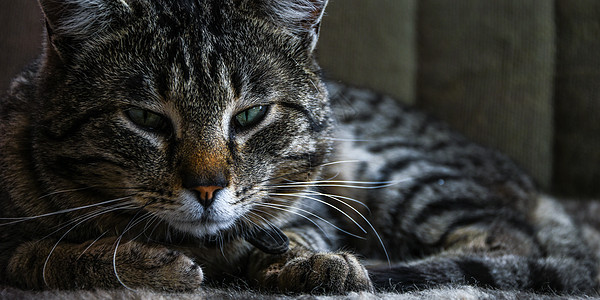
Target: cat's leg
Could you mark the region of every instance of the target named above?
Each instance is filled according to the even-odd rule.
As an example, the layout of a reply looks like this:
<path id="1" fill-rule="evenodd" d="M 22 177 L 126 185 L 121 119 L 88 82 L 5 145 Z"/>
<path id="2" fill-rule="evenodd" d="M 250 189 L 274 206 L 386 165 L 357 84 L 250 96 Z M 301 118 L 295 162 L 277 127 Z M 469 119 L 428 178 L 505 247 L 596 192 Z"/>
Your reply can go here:
<path id="1" fill-rule="evenodd" d="M 133 241 L 120 243 L 117 248 L 116 238 L 106 238 L 97 241 L 79 244 L 58 243 L 46 240 L 24 243 L 16 249 L 7 267 L 6 275 L 8 280 L 12 285 L 27 289 L 70 289 L 93 288 L 113 288 L 125 286 L 129 288 L 148 288 L 174 291 L 195 289 L 199 287 L 203 279 L 203 273 L 199 265 L 183 254 L 158 246 L 153 246 Z"/>
<path id="2" fill-rule="evenodd" d="M 249 258 L 250 264 L 248 272 L 249 278 L 257 283 L 260 288 L 285 292 L 337 293 L 342 293 L 352 291 L 371 291 L 373 288 L 367 272 L 356 256 L 347 252 L 333 252 L 323 251 L 319 245 L 324 245 L 322 234 L 312 227 L 301 227 L 284 231 L 290 240 L 290 248 L 286 253 L 279 255 L 267 254 L 257 249 L 253 250 Z"/>
<path id="3" fill-rule="evenodd" d="M 580 233 L 577 228 L 559 205 L 551 199 L 539 197 L 528 218 L 536 225 L 518 224 L 508 218 L 470 220 L 464 215 L 457 214 L 450 223 L 461 225 L 436 228 L 443 222 L 427 224 L 429 232 L 441 232 L 433 244 L 422 240 L 422 248 L 427 251 L 435 252 L 427 258 L 405 263 L 368 269 L 377 287 L 403 290 L 453 284 L 464 284 L 503 289 L 520 289 L 550 292 L 578 293 L 595 289 L 596 265 L 590 253 L 580 237 Z"/>

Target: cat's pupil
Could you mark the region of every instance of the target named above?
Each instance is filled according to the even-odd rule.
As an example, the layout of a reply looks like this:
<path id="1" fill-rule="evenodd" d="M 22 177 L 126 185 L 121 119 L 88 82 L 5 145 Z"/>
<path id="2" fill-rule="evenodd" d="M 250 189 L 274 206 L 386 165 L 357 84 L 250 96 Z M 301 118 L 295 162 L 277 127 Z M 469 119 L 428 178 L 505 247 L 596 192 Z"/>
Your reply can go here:
<path id="1" fill-rule="evenodd" d="M 241 128 L 246 128 L 257 124 L 263 119 L 266 114 L 268 106 L 255 106 L 244 111 L 236 115 L 235 118 L 236 125 Z"/>
<path id="2" fill-rule="evenodd" d="M 167 129 L 167 118 L 158 114 L 147 110 L 139 109 L 131 109 L 126 111 L 127 115 L 133 123 L 141 127 L 146 130 L 151 131 L 163 131 Z"/>

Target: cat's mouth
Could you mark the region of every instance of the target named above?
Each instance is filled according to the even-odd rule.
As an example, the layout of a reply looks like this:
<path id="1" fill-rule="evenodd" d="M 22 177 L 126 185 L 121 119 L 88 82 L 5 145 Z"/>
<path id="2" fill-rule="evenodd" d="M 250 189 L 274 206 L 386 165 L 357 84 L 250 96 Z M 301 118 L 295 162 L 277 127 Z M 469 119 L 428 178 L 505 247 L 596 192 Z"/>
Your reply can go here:
<path id="1" fill-rule="evenodd" d="M 284 254 L 289 248 L 289 240 L 286 234 L 273 225 L 267 228 L 257 228 L 245 236 L 246 241 L 262 251 L 271 254 Z M 190 233 L 198 237 L 214 236 L 234 226 L 234 222 L 215 221 L 206 216 L 204 216 L 198 220 L 192 221 L 171 221 L 170 224 L 179 230 Z"/>
<path id="2" fill-rule="evenodd" d="M 211 207 L 204 207 L 200 204 L 190 195 L 183 193 L 180 198 L 182 203 L 179 209 L 168 212 L 162 211 L 161 216 L 171 227 L 181 232 L 193 235 L 194 237 L 202 239 L 212 236 L 219 236 L 223 234 L 229 235 L 233 231 L 257 248 L 266 253 L 273 254 L 281 254 L 285 252 L 289 249 L 289 240 L 285 233 L 273 224 L 263 227 L 246 228 L 245 230 L 232 230 L 239 226 L 238 221 L 247 212 L 248 208 L 237 207 L 231 203 L 236 203 L 236 199 L 232 198 L 232 193 L 225 189 L 224 192 L 218 194 Z"/>
<path id="3" fill-rule="evenodd" d="M 210 207 L 206 207 L 196 199 L 195 195 L 186 191 L 181 192 L 176 202 L 180 203 L 177 206 L 167 210 L 163 209 L 154 210 L 154 213 L 169 224 L 171 228 L 186 234 L 190 234 L 197 238 L 202 238 L 209 236 L 218 235 L 229 230 L 234 227 L 237 221 L 245 212 L 243 208 L 236 207 L 231 203 L 235 201 L 227 189 L 223 189 L 223 192 L 219 193 Z"/>
<path id="4" fill-rule="evenodd" d="M 221 232 L 226 231 L 235 225 L 235 221 L 231 220 L 226 221 L 222 220 L 216 220 L 208 216 L 203 216 L 195 220 L 175 220 L 171 219 L 167 221 L 172 227 L 180 231 L 184 232 L 189 233 L 199 238 L 202 238 L 206 236 L 218 235 Z"/>

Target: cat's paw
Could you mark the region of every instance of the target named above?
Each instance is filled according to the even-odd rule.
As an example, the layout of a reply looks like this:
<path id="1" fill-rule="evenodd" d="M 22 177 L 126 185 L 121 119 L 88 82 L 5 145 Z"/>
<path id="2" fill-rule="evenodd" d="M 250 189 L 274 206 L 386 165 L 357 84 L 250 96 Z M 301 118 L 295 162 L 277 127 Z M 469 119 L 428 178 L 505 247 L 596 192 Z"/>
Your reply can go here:
<path id="1" fill-rule="evenodd" d="M 367 271 L 354 255 L 342 252 L 340 253 L 316 253 L 306 256 L 295 258 L 289 261 L 278 270 L 277 283 L 279 290 L 289 292 L 300 292 L 334 294 L 340 294 L 353 291 L 373 291 L 373 286 L 369 278 Z"/>
<path id="2" fill-rule="evenodd" d="M 126 249 L 119 249 L 120 258 L 117 259 L 117 274 L 122 283 L 129 287 L 134 288 L 140 287 L 158 290 L 177 291 L 187 291 L 199 288 L 203 280 L 203 272 L 200 266 L 187 256 L 179 252 L 160 247 L 138 247 L 134 244 L 129 245 L 124 245 Z"/>

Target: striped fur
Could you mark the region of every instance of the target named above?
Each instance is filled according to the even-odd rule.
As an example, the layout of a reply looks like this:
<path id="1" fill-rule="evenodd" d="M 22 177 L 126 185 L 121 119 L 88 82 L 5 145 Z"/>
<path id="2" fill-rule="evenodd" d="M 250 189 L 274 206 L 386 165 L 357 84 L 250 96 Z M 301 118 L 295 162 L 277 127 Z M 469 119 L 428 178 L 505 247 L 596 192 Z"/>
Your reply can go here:
<path id="1" fill-rule="evenodd" d="M 529 177 L 503 155 L 469 142 L 463 137 L 451 131 L 443 124 L 411 108 L 401 107 L 393 99 L 363 90 L 353 89 L 332 82 L 329 86 L 336 114 L 340 123 L 337 160 L 360 159 L 353 167 L 341 165 L 331 170 L 331 174 L 343 174 L 345 180 L 393 182 L 393 186 L 382 189 L 363 190 L 357 195 L 353 189 L 336 189 L 337 194 L 364 200 L 370 211 L 360 206 L 354 207 L 371 217 L 375 228 L 381 236 L 393 261 L 402 261 L 390 267 L 373 267 L 371 274 L 373 281 L 380 286 L 403 290 L 453 284 L 471 284 L 502 289 L 515 289 L 554 292 L 582 292 L 595 288 L 596 266 L 590 251 L 583 242 L 582 233 L 556 201 L 539 193 Z M 372 236 L 366 241 L 351 239 L 346 241 L 368 257 L 384 255 L 380 243 Z M 347 231 L 357 227 L 353 223 L 346 222 Z"/>
<path id="2" fill-rule="evenodd" d="M 43 55 L 16 79 L 0 107 L 0 269 L 0 283 L 26 289 L 74 289 L 117 288 L 192 291 L 207 283 L 239 282 L 265 291 L 327 293 L 344 293 L 387 289 L 404 290 L 462 284 L 499 288 L 573 293 L 590 291 L 594 286 L 595 266 L 577 228 L 553 200 L 540 194 L 528 177 L 502 155 L 473 144 L 436 121 L 387 97 L 322 81 L 313 53 L 326 1 L 211 0 L 39 0 L 47 22 L 47 41 Z M 374 259 L 390 258 L 391 267 L 361 264 L 357 254 Z"/>

